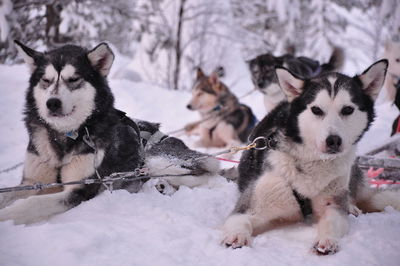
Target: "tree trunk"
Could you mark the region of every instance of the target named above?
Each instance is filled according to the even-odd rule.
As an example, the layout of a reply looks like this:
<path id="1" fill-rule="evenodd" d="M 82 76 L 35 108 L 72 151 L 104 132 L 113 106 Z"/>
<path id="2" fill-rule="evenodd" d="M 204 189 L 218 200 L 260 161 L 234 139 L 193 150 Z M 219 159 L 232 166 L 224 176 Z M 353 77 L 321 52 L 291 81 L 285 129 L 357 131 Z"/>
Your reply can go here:
<path id="1" fill-rule="evenodd" d="M 175 53 L 175 66 L 173 82 L 174 89 L 177 90 L 179 89 L 180 66 L 181 62 L 182 54 L 181 48 L 182 28 L 183 23 L 184 7 L 186 0 L 181 0 L 180 3 L 179 11 L 178 16 L 178 22 L 176 38 Z"/>
<path id="2" fill-rule="evenodd" d="M 54 2 L 46 5 L 46 11 L 45 15 L 46 19 L 46 27 L 45 31 L 47 42 L 47 44 L 51 46 L 55 43 L 56 43 L 60 42 L 59 33 L 59 27 L 62 21 L 61 17 L 62 5 L 56 1 Z"/>

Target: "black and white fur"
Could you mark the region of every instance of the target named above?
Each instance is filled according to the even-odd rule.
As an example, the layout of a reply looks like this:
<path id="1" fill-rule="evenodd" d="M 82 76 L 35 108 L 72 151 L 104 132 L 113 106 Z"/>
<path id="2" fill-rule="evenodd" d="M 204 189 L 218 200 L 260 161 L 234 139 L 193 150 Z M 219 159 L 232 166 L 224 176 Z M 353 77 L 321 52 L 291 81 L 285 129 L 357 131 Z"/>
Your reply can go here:
<path id="1" fill-rule="evenodd" d="M 374 117 L 374 102 L 383 84 L 387 67 L 387 60 L 381 60 L 371 66 L 362 74 L 352 78 L 338 73 L 328 73 L 314 79 L 301 79 L 285 68 L 277 68 L 276 73 L 281 87 L 287 98 L 287 102 L 283 102 L 262 120 L 252 133 L 250 140 L 260 136 L 271 137 L 276 143 L 265 150 L 251 150 L 244 152 L 240 161 L 238 186 L 241 194 L 234 210 L 223 226 L 223 244 L 236 248 L 245 245 L 250 245 L 251 236 L 262 232 L 278 223 L 299 221 L 311 211 L 318 222 L 318 232 L 313 249 L 319 254 L 329 254 L 337 251 L 340 238 L 346 234 L 349 228 L 347 213 L 357 214 L 361 211 L 372 211 L 381 210 L 388 204 L 400 210 L 400 193 L 395 191 L 374 191 L 365 184 L 363 176 L 359 168 L 354 165 L 356 144 L 370 125 Z"/>
<path id="2" fill-rule="evenodd" d="M 30 184 L 79 181 L 88 178 L 98 178 L 95 168 L 101 178 L 116 172 L 132 171 L 140 166 L 150 167 L 150 174 L 161 174 L 156 171 L 161 170 L 166 174 L 177 173 L 197 174 L 205 176 L 218 170 L 218 163 L 209 158 L 196 161 L 196 165 L 187 161 L 187 153 L 194 158 L 199 158 L 205 155 L 189 150 L 179 139 L 166 137 L 158 129 L 158 125 L 142 121 L 136 123 L 122 112 L 114 108 L 114 98 L 108 85 L 107 77 L 115 56 L 107 44 L 101 43 L 90 51 L 78 46 L 69 45 L 44 53 L 28 48 L 20 42 L 16 42 L 18 50 L 31 70 L 30 84 L 26 94 L 25 115 L 25 122 L 29 137 L 21 185 Z M 24 191 L 4 194 L 0 195 L 0 221 L 12 219 L 16 223 L 32 223 L 63 212 L 81 203 L 94 197 L 105 188 L 99 184 L 66 186 L 60 189 L 49 189 L 41 191 Z M 126 189 L 131 192 L 137 192 L 144 181 L 126 182 L 114 182 L 114 189 Z M 169 158 L 170 167 L 160 167 L 146 160 L 146 153 L 149 159 L 155 158 L 158 151 L 160 159 Z M 162 149 L 155 150 L 161 144 L 169 155 L 162 154 Z M 170 152 L 175 146 L 180 153 Z M 144 137 L 151 141 L 144 146 Z"/>
<path id="3" fill-rule="evenodd" d="M 321 74 L 333 71 L 338 71 L 341 67 L 343 63 L 343 50 L 339 48 L 335 48 L 332 53 L 331 57 L 327 63 L 321 64 L 317 61 L 306 57 L 296 57 L 291 54 L 285 54 L 281 56 L 275 56 L 270 53 L 263 54 L 251 59 L 248 63 L 254 87 L 264 94 L 264 102 L 267 113 L 277 106 L 281 101 L 285 100 L 284 94 L 280 88 L 275 73 L 275 67 L 284 67 L 286 68 L 299 77 L 305 79 L 309 79 L 317 76 Z"/>

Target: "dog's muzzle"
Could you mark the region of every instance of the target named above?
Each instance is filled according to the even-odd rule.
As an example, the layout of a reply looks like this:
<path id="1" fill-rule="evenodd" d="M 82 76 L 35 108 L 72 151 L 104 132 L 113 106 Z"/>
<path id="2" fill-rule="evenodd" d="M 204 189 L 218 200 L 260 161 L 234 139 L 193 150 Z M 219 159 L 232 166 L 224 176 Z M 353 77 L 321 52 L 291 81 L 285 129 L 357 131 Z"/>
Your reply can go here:
<path id="1" fill-rule="evenodd" d="M 342 140 L 340 136 L 336 135 L 329 135 L 326 139 L 326 145 L 327 153 L 331 154 L 335 154 L 341 152 L 342 142 Z"/>
<path id="2" fill-rule="evenodd" d="M 62 101 L 57 98 L 50 98 L 46 103 L 46 105 L 48 109 L 49 110 L 51 115 L 57 115 L 61 113 L 62 109 Z"/>

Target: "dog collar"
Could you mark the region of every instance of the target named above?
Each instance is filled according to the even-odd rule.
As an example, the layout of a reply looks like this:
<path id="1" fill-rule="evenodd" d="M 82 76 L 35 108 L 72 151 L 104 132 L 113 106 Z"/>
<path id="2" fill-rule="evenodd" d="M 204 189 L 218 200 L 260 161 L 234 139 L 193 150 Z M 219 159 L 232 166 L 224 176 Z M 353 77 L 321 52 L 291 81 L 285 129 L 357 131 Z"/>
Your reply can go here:
<path id="1" fill-rule="evenodd" d="M 79 134 L 77 131 L 70 131 L 65 134 L 67 137 L 72 139 L 75 140 L 78 138 Z"/>

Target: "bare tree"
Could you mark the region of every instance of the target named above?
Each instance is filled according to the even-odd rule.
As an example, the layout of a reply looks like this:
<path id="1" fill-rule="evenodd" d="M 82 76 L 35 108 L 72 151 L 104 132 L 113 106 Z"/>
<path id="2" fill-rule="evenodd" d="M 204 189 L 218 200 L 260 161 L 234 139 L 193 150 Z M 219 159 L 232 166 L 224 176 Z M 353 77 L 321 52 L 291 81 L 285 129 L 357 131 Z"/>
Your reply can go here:
<path id="1" fill-rule="evenodd" d="M 179 81 L 182 52 L 181 46 L 182 34 L 182 28 L 184 17 L 184 13 L 186 0 L 180 0 L 180 4 L 178 14 L 178 22 L 176 38 L 175 53 L 175 60 L 176 64 L 174 74 L 173 84 L 175 89 L 179 89 Z"/>
<path id="2" fill-rule="evenodd" d="M 151 3 L 152 10 L 146 31 L 142 39 L 140 57 L 134 60 L 143 62 L 137 67 L 146 78 L 154 82 L 172 89 L 183 89 L 187 88 L 189 83 L 188 77 L 192 77 L 191 73 L 194 68 L 206 64 L 213 64 L 217 66 L 218 54 L 214 51 L 223 52 L 223 46 L 220 41 L 220 45 L 215 44 L 216 39 L 223 39 L 232 38 L 226 33 L 231 31 L 223 17 L 230 10 L 228 5 L 224 8 L 220 3 L 209 0 L 200 3 L 192 0 L 152 0 Z M 213 43 L 213 49 L 209 46 Z"/>

